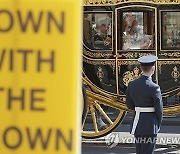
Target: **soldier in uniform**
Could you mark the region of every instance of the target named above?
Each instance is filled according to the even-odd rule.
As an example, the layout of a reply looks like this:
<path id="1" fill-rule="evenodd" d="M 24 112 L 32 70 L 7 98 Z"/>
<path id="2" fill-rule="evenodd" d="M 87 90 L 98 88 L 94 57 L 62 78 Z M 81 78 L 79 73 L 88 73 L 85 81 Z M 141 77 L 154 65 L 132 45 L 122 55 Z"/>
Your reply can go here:
<path id="1" fill-rule="evenodd" d="M 135 135 L 136 147 L 136 153 L 139 154 L 153 154 L 155 146 L 157 134 L 159 132 L 162 120 L 163 110 L 163 105 L 160 87 L 152 81 L 152 77 L 151 77 L 154 73 L 155 69 L 154 65 L 158 58 L 155 56 L 150 55 L 148 56 L 144 56 L 138 59 L 141 65 L 142 74 L 139 78 L 132 81 L 129 84 L 126 91 L 126 103 L 128 108 L 135 111 L 135 114 L 131 129 L 131 134 Z"/>

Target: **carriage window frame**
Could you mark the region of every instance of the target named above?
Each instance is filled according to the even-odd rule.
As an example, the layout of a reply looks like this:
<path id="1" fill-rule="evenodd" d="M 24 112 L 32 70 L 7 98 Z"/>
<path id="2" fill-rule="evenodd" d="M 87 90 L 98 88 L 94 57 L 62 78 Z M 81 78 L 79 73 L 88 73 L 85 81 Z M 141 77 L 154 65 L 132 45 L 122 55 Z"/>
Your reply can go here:
<path id="1" fill-rule="evenodd" d="M 105 52 L 103 51 L 109 52 L 113 52 L 114 50 L 114 43 L 113 39 L 114 35 L 114 21 L 113 23 L 114 20 L 113 11 L 84 11 L 83 18 L 84 21 L 84 15 L 87 14 L 97 14 L 95 13 L 100 14 L 111 14 L 111 23 L 112 27 L 111 25 L 112 40 L 111 41 L 112 45 L 111 49 L 93 49 L 87 46 L 84 41 L 85 39 L 83 34 L 83 46 L 86 46 L 84 47 L 90 51 L 97 52 Z M 84 34 L 84 30 L 83 28 L 83 32 Z M 84 24 L 83 27 L 84 29 Z"/>
<path id="2" fill-rule="evenodd" d="M 131 52 L 156 52 L 157 50 L 157 33 L 156 35 L 157 31 L 157 16 L 156 11 L 157 13 L 157 9 L 156 7 L 146 6 L 138 5 L 134 5 L 132 6 L 127 6 L 116 8 L 116 17 L 115 15 L 116 19 L 116 49 L 118 53 Z M 153 44 L 154 44 L 153 49 L 132 49 L 124 50 L 122 49 L 122 45 L 118 46 L 118 41 L 123 41 L 122 34 L 122 14 L 125 12 L 152 12 L 153 17 L 154 17 L 152 22 L 153 30 L 153 41 L 154 39 Z M 121 29 L 118 29 L 118 25 L 120 25 Z M 119 18 L 119 22 L 118 20 Z"/>
<path id="3" fill-rule="evenodd" d="M 180 51 L 180 48 L 179 50 L 177 49 L 170 48 L 168 49 L 164 49 L 162 48 L 163 42 L 163 31 L 162 33 L 163 24 L 162 19 L 163 21 L 162 16 L 163 18 L 163 12 L 180 12 L 180 9 L 175 9 L 177 10 L 160 10 L 159 12 L 160 16 L 159 14 L 160 18 L 160 21 L 159 19 L 160 25 L 160 51 L 158 52 L 162 52 L 162 53 L 166 51 Z"/>

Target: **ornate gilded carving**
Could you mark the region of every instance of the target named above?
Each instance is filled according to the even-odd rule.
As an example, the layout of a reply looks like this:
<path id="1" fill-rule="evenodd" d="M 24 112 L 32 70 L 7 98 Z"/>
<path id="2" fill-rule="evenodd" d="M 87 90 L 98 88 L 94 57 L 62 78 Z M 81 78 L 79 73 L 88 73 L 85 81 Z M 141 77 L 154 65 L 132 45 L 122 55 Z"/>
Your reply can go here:
<path id="1" fill-rule="evenodd" d="M 89 51 L 85 49 L 83 49 L 83 54 L 90 57 L 95 58 L 110 58 L 112 55 L 112 51 L 109 51 L 109 53 L 106 53 L 104 50 L 103 52 L 101 51 L 93 52 L 95 51 Z"/>
<path id="2" fill-rule="evenodd" d="M 91 60 L 84 57 L 83 56 L 83 61 L 89 64 L 98 65 L 108 65 L 115 66 L 115 60 Z"/>
<path id="3" fill-rule="evenodd" d="M 140 71 L 138 67 L 136 67 L 133 69 L 134 73 L 134 79 L 135 79 L 139 78 L 140 74 Z"/>
<path id="4" fill-rule="evenodd" d="M 118 66 L 119 74 L 121 70 L 121 66 L 124 65 L 136 65 L 140 63 L 137 61 L 128 61 L 118 60 Z"/>
<path id="5" fill-rule="evenodd" d="M 85 49 L 83 49 L 83 54 L 90 57 L 97 58 L 111 58 L 113 56 L 112 51 L 89 51 Z M 120 58 L 132 59 L 137 58 L 144 56 L 153 54 L 153 51 L 152 53 L 148 53 L 132 52 L 129 52 L 125 53 L 118 53 L 117 57 Z M 180 56 L 180 52 L 161 52 L 163 53 L 159 53 L 159 57 L 160 56 L 179 58 Z M 107 53 L 108 52 L 110 53 Z"/>
<path id="6" fill-rule="evenodd" d="M 128 71 L 124 73 L 123 76 L 123 83 L 125 86 L 129 86 L 128 85 L 131 80 L 133 80 L 133 73 L 130 71 Z"/>
<path id="7" fill-rule="evenodd" d="M 176 83 L 178 78 L 179 78 L 180 74 L 180 72 L 179 72 L 177 67 L 175 66 L 173 69 L 172 73 L 171 74 L 172 76 L 175 80 Z"/>
<path id="8" fill-rule="evenodd" d="M 104 74 L 102 68 L 103 67 L 98 67 L 97 76 L 101 82 L 104 77 Z"/>
<path id="9" fill-rule="evenodd" d="M 134 52 L 134 51 L 133 52 L 121 53 L 120 54 L 118 53 L 118 56 L 119 58 L 126 58 L 126 59 L 135 59 L 135 58 L 138 58 L 144 56 L 153 54 L 153 53 L 140 53 L 140 52 Z M 154 53 L 155 54 L 155 53 Z"/>
<path id="10" fill-rule="evenodd" d="M 118 52 L 118 58 L 122 58 L 133 59 L 134 57 L 134 53 L 132 52 L 127 52 L 129 53 L 125 53 L 119 54 Z"/>
<path id="11" fill-rule="evenodd" d="M 95 5 L 99 6 L 103 5 L 101 6 L 108 5 L 116 5 L 121 4 L 127 2 L 145 2 L 157 4 L 175 4 L 180 3 L 180 0 L 84 0 L 84 6 L 97 6 Z"/>
<path id="12" fill-rule="evenodd" d="M 111 65 L 113 69 L 113 72 L 115 72 L 115 67 L 116 63 L 115 65 L 115 60 L 91 60 L 87 58 L 86 59 L 83 55 L 83 61 L 89 64 L 96 65 Z"/>
<path id="13" fill-rule="evenodd" d="M 123 75 L 123 84 L 126 86 L 128 86 L 129 82 L 134 79 L 137 79 L 140 75 L 140 71 L 138 67 L 136 67 L 132 70 L 134 71 L 126 71 Z"/>
<path id="14" fill-rule="evenodd" d="M 160 56 L 171 57 L 176 57 L 176 58 L 180 57 L 180 52 L 163 52 L 159 54 Z"/>
<path id="15" fill-rule="evenodd" d="M 121 1 L 119 0 L 84 0 L 84 5 L 96 5 L 101 4 L 99 5 L 108 4 L 117 4 L 117 3 Z"/>
<path id="16" fill-rule="evenodd" d="M 118 66 L 125 65 L 136 65 L 140 63 L 137 61 L 127 61 L 121 60 L 123 61 L 119 60 L 118 62 Z"/>

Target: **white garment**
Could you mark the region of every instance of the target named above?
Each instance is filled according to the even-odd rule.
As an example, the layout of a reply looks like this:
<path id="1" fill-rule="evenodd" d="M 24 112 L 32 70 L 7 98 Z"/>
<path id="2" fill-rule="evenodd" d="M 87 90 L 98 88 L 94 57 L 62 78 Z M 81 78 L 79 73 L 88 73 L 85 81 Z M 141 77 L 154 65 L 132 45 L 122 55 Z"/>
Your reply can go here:
<path id="1" fill-rule="evenodd" d="M 131 132 L 131 134 L 134 134 L 139 120 L 140 113 L 143 112 L 155 112 L 155 108 L 153 107 L 135 107 L 135 113 L 136 111 L 135 116 L 132 129 Z"/>

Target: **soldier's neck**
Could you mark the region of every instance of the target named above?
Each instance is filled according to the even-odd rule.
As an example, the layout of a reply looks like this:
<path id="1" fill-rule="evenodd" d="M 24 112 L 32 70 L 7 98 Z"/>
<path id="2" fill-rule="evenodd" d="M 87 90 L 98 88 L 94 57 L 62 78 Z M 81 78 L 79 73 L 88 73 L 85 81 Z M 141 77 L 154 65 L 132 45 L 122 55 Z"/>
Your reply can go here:
<path id="1" fill-rule="evenodd" d="M 146 76 L 151 77 L 152 75 L 151 71 L 150 73 L 147 73 L 143 72 L 142 74 Z"/>

